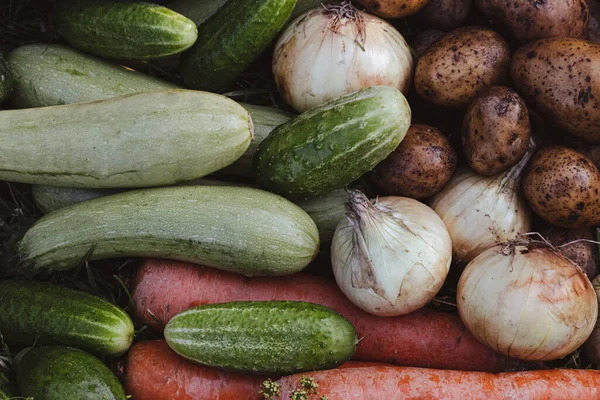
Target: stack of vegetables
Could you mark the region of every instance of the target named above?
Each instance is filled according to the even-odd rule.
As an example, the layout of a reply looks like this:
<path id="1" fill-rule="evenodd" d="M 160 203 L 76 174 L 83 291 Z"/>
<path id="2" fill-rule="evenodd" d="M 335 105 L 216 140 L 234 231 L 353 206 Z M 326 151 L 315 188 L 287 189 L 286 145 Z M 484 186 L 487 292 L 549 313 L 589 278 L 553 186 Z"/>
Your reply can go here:
<path id="1" fill-rule="evenodd" d="M 600 361 L 598 246 L 595 231 L 600 224 L 600 38 L 597 11 L 582 0 L 514 0 L 360 0 L 355 4 L 300 0 L 179 0 L 166 4 L 105 0 L 64 0 L 51 11 L 56 42 L 16 45 L 0 63 L 0 179 L 29 188 L 41 217 L 17 238 L 17 274 L 0 280 L 0 399 L 32 398 L 36 400 L 103 399 L 163 400 L 356 399 L 600 399 L 600 372 L 594 368 L 568 369 L 559 361 L 577 357 L 596 367 Z M 56 282 L 59 271 L 86 269 L 88 277 L 116 257 L 137 263 L 128 306 Z M 273 102 L 256 101 L 251 90 L 234 90 L 247 72 L 258 69 L 278 92 L 266 90 Z"/>

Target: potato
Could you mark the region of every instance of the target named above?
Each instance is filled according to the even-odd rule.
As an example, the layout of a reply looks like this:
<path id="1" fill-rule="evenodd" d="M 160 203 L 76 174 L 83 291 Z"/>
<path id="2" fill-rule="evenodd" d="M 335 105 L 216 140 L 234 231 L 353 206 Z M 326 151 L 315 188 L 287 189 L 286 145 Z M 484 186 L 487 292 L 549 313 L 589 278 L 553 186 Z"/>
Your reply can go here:
<path id="1" fill-rule="evenodd" d="M 547 121 L 573 135 L 593 143 L 600 143 L 600 67 L 600 44 L 573 38 L 551 38 L 537 41 L 526 45 L 517 50 L 513 57 L 511 68 L 511 74 L 517 89 L 530 104 L 535 106 Z"/>
<path id="2" fill-rule="evenodd" d="M 445 35 L 433 43 L 417 63 L 414 82 L 417 93 L 428 102 L 436 105 L 453 108 L 464 109 L 480 94 L 492 86 L 504 84 L 508 77 L 510 58 L 510 52 L 507 44 L 499 34 L 489 29 L 481 27 L 464 27 L 455 30 Z"/>
<path id="3" fill-rule="evenodd" d="M 462 140 L 465 156 L 471 168 L 480 174 L 488 176 L 497 174 L 513 166 L 523 157 L 529 146 L 530 132 L 530 123 L 528 110 L 523 99 L 513 89 L 498 86 L 492 88 L 477 98 L 468 108 L 464 118 L 462 129 Z"/>
<path id="4" fill-rule="evenodd" d="M 430 0 L 421 12 L 424 23 L 429 27 L 442 30 L 450 30 L 459 27 L 466 19 L 469 13 L 472 4 L 472 0 Z"/>
<path id="5" fill-rule="evenodd" d="M 405 137 L 398 147 L 383 161 L 377 165 L 369 176 L 370 183 L 376 188 L 378 194 L 402 196 L 418 199 L 427 198 L 440 191 L 447 183 L 451 177 L 457 165 L 456 152 L 442 132 L 435 128 L 427 125 L 412 124 Z"/>
<path id="6" fill-rule="evenodd" d="M 589 11 L 585 0 L 475 0 L 475 4 L 485 16 L 501 23 L 521 42 L 526 43 L 544 38 L 555 37 L 569 37 L 580 38 L 584 36 L 588 25 Z"/>
<path id="7" fill-rule="evenodd" d="M 411 46 L 420 58 L 425 52 L 434 42 L 445 34 L 445 32 L 437 30 L 426 30 L 416 35 L 412 42 L 411 41 Z"/>
<path id="8" fill-rule="evenodd" d="M 565 228 L 573 229 L 592 226 L 600 224 L 600 173 L 589 158 L 574 150 L 560 146 L 548 146 L 535 154 L 523 178 L 523 192 L 529 204 L 536 214 L 552 225 Z"/>
<path id="9" fill-rule="evenodd" d="M 590 13 L 589 18 L 588 31 L 587 29 L 586 39 L 592 41 L 596 43 L 600 43 L 600 1 L 589 2 L 588 6 Z"/>
<path id="10" fill-rule="evenodd" d="M 591 281 L 597 274 L 597 268 L 596 261 L 598 250 L 597 245 L 588 241 L 593 241 L 594 237 L 593 230 L 589 228 L 569 229 L 565 229 L 547 225 L 540 233 L 554 246 L 569 259 L 581 267 Z"/>
<path id="11" fill-rule="evenodd" d="M 372 13 L 383 18 L 400 18 L 415 14 L 425 6 L 428 0 L 358 0 L 356 1 Z"/>

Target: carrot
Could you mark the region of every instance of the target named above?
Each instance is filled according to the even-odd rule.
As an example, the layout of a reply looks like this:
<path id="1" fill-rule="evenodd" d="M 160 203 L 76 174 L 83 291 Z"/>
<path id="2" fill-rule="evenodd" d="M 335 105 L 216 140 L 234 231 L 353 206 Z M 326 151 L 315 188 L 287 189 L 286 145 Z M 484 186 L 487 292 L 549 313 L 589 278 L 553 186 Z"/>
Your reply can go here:
<path id="1" fill-rule="evenodd" d="M 332 308 L 350 320 L 361 338 L 354 359 L 389 363 L 410 366 L 495 372 L 507 370 L 516 362 L 499 355 L 477 341 L 466 329 L 457 315 L 424 309 L 399 317 L 378 317 L 365 313 L 350 303 L 331 279 L 302 274 L 283 277 L 272 277 L 248 278 L 235 274 L 177 261 L 147 259 L 138 271 L 133 294 L 137 314 L 144 323 L 159 329 L 177 313 L 201 304 L 235 301 L 251 301 L 284 300 L 313 302 Z"/>
<path id="2" fill-rule="evenodd" d="M 266 379 L 265 377 L 227 372 L 196 364 L 181 357 L 171 350 L 165 341 L 157 340 L 136 343 L 130 350 L 125 373 L 125 387 L 127 394 L 131 395 L 134 400 L 246 400 L 255 399 L 260 389 L 260 384 Z"/>
<path id="3" fill-rule="evenodd" d="M 317 394 L 311 398 L 317 399 L 326 396 L 328 400 L 468 400 L 505 400 L 509 399 L 528 400 L 565 400 L 569 399 L 590 400 L 600 398 L 600 370 L 543 370 L 494 374 L 482 372 L 442 370 L 391 366 L 370 367 L 346 368 L 292 375 L 276 381 L 281 385 L 281 394 L 274 399 L 290 399 L 293 391 L 304 388 L 300 383 L 303 377 L 312 378 L 314 383 L 318 384 Z"/>

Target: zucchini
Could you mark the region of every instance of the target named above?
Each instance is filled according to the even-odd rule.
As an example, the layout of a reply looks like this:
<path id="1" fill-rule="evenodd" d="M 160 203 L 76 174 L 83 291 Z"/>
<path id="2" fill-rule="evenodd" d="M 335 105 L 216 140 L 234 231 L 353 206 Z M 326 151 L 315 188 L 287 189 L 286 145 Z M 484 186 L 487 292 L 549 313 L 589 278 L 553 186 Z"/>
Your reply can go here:
<path id="1" fill-rule="evenodd" d="M 19 397 L 18 391 L 15 385 L 14 386 L 4 373 L 0 373 L 0 400 L 10 400 Z"/>
<path id="2" fill-rule="evenodd" d="M 32 193 L 35 204 L 44 215 L 55 210 L 74 204 L 100 197 L 117 193 L 117 191 L 109 189 L 90 189 L 78 188 L 60 187 L 41 185 L 32 185 Z"/>
<path id="3" fill-rule="evenodd" d="M 290 197 L 314 197 L 349 184 L 370 170 L 389 155 L 402 141 L 411 123 L 411 111 L 406 99 L 400 91 L 392 87 L 374 86 L 332 100 L 308 111 L 275 128 L 261 144 L 255 154 L 254 163 L 255 178 L 259 184 L 271 191 Z"/>
<path id="4" fill-rule="evenodd" d="M 296 202 L 315 222 L 318 228 L 321 243 L 330 243 L 338 224 L 344 219 L 346 211 L 346 204 L 349 200 L 348 192 L 344 189 L 339 189 L 327 193 L 321 196 L 305 200 L 301 200 Z"/>
<path id="5" fill-rule="evenodd" d="M 21 110 L 0 111 L 0 179 L 25 183 L 91 188 L 145 187 L 167 185 L 201 177 L 223 168 L 236 160 L 248 149 L 253 133 L 252 123 L 247 111 L 232 100 L 216 94 L 184 90 L 171 90 L 135 94 L 94 102 Z"/>
<path id="6" fill-rule="evenodd" d="M 296 4 L 296 0 L 228 0 L 226 4 L 198 28 L 198 40 L 192 48 L 181 56 L 180 72 L 185 84 L 194 89 L 212 91 L 217 91 L 225 88 L 234 83 L 237 78 L 269 45 L 283 27 Z"/>
<path id="7" fill-rule="evenodd" d="M 107 58 L 147 60 L 180 53 L 189 48 L 196 42 L 198 33 L 195 23 L 189 19 L 163 6 L 144 2 L 136 2 L 130 3 L 106 0 L 66 0 L 57 7 L 54 17 L 56 29 L 63 38 L 74 47 L 87 52 Z"/>
<path id="8" fill-rule="evenodd" d="M 334 311 L 324 306 L 303 302 L 273 301 L 271 302 L 235 302 L 204 305 L 184 311 L 172 318 L 164 329 L 164 335 L 169 347 L 182 356 L 202 364 L 227 370 L 266 374 L 290 374 L 295 372 L 334 368 L 349 359 L 355 351 L 357 340 L 355 329 L 349 321 Z"/>
<path id="9" fill-rule="evenodd" d="M 298 272 L 308 265 L 317 253 L 319 244 L 318 230 L 311 218 L 300 208 L 282 197 L 258 189 L 222 186 L 183 186 L 132 191 L 94 199 L 61 209 L 43 217 L 30 228 L 17 246 L 23 261 L 39 267 L 57 269 L 67 269 L 75 266 L 85 258 L 92 260 L 113 257 L 135 256 L 172 258 L 241 273 L 248 275 L 283 275 Z"/>
<path id="10" fill-rule="evenodd" d="M 13 102 L 17 108 L 34 108 L 100 100 L 141 92 L 169 89 L 177 89 L 176 85 L 124 67 L 80 52 L 67 46 L 32 44 L 19 47 L 9 54 L 7 61 L 14 75 L 14 87 Z"/>
<path id="11" fill-rule="evenodd" d="M 2 103 L 7 100 L 8 100 L 11 94 L 12 90 L 13 83 L 13 79 L 11 71 L 2 54 L 0 52 L 0 103 Z"/>
<path id="12" fill-rule="evenodd" d="M 123 400 L 127 398 L 123 388 L 116 377 L 105 364 L 92 355 L 78 349 L 62 346 L 47 346 L 25 349 L 17 355 L 16 363 L 17 379 L 22 396 L 36 400 Z"/>
<path id="13" fill-rule="evenodd" d="M 118 355 L 127 351 L 133 340 L 134 328 L 131 318 L 119 308 L 97 297 L 84 292 L 40 282 L 38 281 L 0 281 L 0 330 L 5 342 L 30 346 L 36 344 L 66 344 L 100 355 Z"/>

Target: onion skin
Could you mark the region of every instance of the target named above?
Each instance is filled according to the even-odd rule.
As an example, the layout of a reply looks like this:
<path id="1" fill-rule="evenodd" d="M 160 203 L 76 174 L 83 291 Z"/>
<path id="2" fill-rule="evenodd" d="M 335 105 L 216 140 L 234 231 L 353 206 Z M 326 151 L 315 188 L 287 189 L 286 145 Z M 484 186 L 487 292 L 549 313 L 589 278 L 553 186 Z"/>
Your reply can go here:
<path id="1" fill-rule="evenodd" d="M 580 268 L 557 251 L 545 245 L 501 245 L 487 250 L 472 261 L 465 269 L 459 281 L 457 292 L 457 304 L 460 317 L 472 334 L 480 341 L 499 353 L 519 359 L 534 361 L 554 360 L 564 357 L 582 345 L 590 335 L 597 319 L 598 307 L 596 295 L 590 281 Z"/>
<path id="2" fill-rule="evenodd" d="M 451 261 L 451 239 L 441 219 L 427 206 L 413 199 L 395 196 L 383 197 L 371 202 L 361 192 L 352 191 L 346 218 L 340 222 L 335 232 L 331 249 L 332 268 L 339 287 L 352 303 L 368 313 L 380 316 L 395 316 L 407 314 L 420 308 L 432 300 L 441 288 L 448 274 Z"/>
<path id="3" fill-rule="evenodd" d="M 357 9 L 348 4 L 319 7 L 304 14 L 291 23 L 281 35 L 275 46 L 273 57 L 273 73 L 278 90 L 287 103 L 301 113 L 340 96 L 371 86 L 391 86 L 407 94 L 411 86 L 415 60 L 408 45 L 400 33 L 386 21 Z"/>

